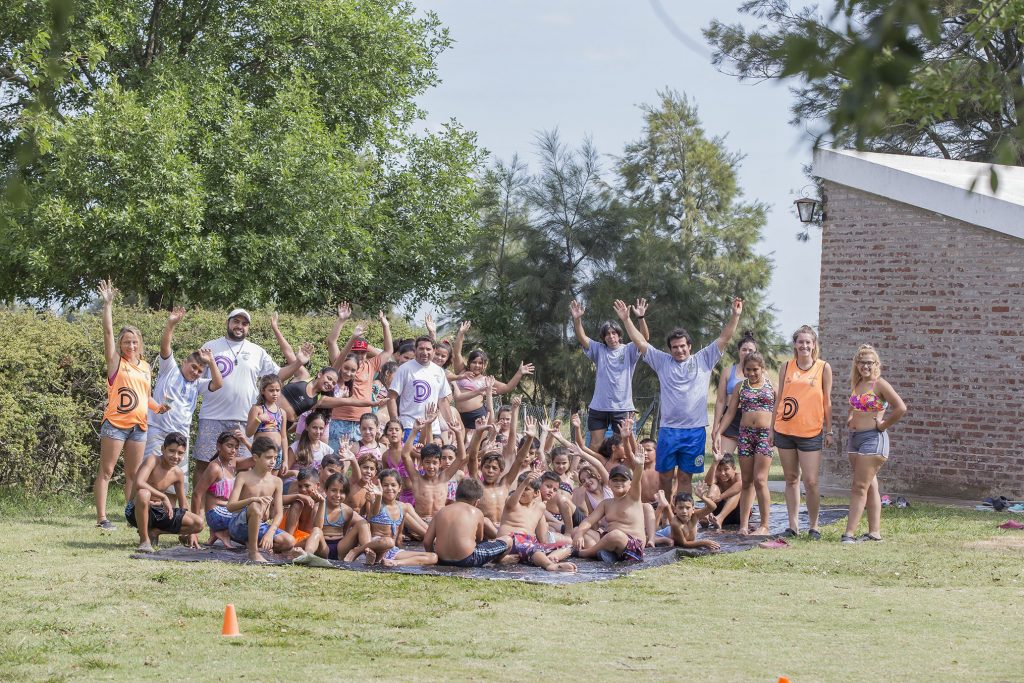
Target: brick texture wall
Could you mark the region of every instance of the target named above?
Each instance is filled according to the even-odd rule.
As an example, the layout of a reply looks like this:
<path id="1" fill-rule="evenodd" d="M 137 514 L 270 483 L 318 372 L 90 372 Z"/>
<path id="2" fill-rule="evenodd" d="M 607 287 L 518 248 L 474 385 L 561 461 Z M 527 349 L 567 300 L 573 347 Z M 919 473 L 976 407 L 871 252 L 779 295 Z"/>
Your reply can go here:
<path id="1" fill-rule="evenodd" d="M 850 469 L 846 453 L 849 377 L 853 355 L 861 342 L 875 345 L 882 359 L 883 374 L 909 406 L 907 416 L 891 430 L 891 456 L 879 475 L 882 491 L 972 499 L 995 493 L 1024 499 L 1024 251 L 1024 240 L 830 182 L 825 183 L 827 217 L 823 231 L 819 320 L 822 357 L 831 363 L 835 380 L 831 396 L 838 448 L 824 454 L 821 479 L 824 486 L 849 486 Z"/>

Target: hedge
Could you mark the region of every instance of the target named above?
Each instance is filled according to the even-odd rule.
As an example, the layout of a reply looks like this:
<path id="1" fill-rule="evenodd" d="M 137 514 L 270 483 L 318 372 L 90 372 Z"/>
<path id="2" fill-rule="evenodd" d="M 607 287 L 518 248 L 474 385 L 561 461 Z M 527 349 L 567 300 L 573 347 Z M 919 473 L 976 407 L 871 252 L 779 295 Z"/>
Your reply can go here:
<path id="1" fill-rule="evenodd" d="M 101 320 L 96 313 L 73 313 L 63 316 L 23 309 L 1 309 L 0 314 L 0 431 L 0 486 L 18 485 L 29 491 L 84 494 L 91 486 L 98 462 L 100 421 L 106 401 Z M 225 311 L 190 310 L 175 331 L 174 354 L 179 360 L 205 342 L 222 336 L 225 328 Z M 279 327 L 295 348 L 309 340 L 317 346 L 312 365 L 314 369 L 327 362 L 325 341 L 335 318 L 323 315 L 280 315 Z M 125 324 L 135 325 L 143 332 L 145 356 L 153 365 L 155 373 L 160 338 L 166 319 L 166 312 L 115 305 L 114 314 L 115 331 Z M 269 324 L 269 313 L 254 311 L 250 340 L 264 347 L 281 364 L 282 358 Z M 395 339 L 413 336 L 417 332 L 400 320 L 391 323 Z M 382 344 L 380 326 L 373 317 L 368 336 L 372 344 Z M 350 334 L 355 322 L 349 321 L 342 333 L 343 340 Z"/>

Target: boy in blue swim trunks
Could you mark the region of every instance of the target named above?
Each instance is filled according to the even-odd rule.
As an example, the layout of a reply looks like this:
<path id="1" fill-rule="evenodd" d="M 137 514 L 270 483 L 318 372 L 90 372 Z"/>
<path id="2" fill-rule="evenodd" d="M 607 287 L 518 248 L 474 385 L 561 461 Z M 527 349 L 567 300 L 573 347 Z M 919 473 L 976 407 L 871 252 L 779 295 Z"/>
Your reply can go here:
<path id="1" fill-rule="evenodd" d="M 277 445 L 269 438 L 260 436 L 253 440 L 251 449 L 253 465 L 252 469 L 239 473 L 226 508 L 233 516 L 228 529 L 231 539 L 236 542 L 245 544 L 250 561 L 264 563 L 268 561 L 261 554 L 260 550 L 272 550 L 276 553 L 284 553 L 291 549 L 295 542 L 292 536 L 280 529 L 283 518 L 282 480 L 272 472 L 278 453 Z"/>
<path id="2" fill-rule="evenodd" d="M 645 361 L 658 374 L 660 389 L 661 423 L 657 440 L 655 467 L 660 476 L 661 488 L 666 498 L 672 499 L 674 487 L 680 492 L 692 492 L 692 475 L 704 472 L 705 433 L 708 424 L 707 399 L 711 374 L 737 329 L 743 306 L 742 298 L 733 298 L 730 319 L 715 342 L 691 355 L 692 338 L 686 330 L 678 327 L 667 335 L 668 353 L 652 347 L 631 320 L 629 307 L 621 300 L 614 301 L 614 308 L 626 331 Z"/>

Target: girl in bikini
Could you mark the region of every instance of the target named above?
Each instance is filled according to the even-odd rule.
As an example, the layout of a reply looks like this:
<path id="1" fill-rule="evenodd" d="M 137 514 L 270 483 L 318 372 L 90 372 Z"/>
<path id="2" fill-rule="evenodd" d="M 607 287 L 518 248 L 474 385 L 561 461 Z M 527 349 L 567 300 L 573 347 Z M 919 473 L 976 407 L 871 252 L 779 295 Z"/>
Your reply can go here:
<path id="1" fill-rule="evenodd" d="M 283 446 L 287 441 L 287 419 L 285 411 L 279 402 L 282 389 L 282 382 L 277 374 L 269 374 L 260 378 L 258 386 L 259 392 L 259 398 L 256 404 L 250 409 L 246 426 L 246 434 L 250 439 L 257 434 L 270 438 L 278 448 L 278 456 L 273 469 L 275 474 L 279 474 L 283 466 Z"/>
<path id="2" fill-rule="evenodd" d="M 353 476 L 350 480 L 346 501 L 352 508 L 365 516 L 369 493 L 372 488 L 380 484 L 377 477 L 380 467 L 380 463 L 378 459 L 368 454 L 358 458 L 360 476 Z"/>
<path id="3" fill-rule="evenodd" d="M 773 458 L 771 424 L 776 398 L 775 391 L 765 374 L 765 362 L 763 356 L 756 351 L 748 354 L 742 362 L 742 371 L 745 378 L 736 391 L 730 395 L 726 411 L 713 438 L 713 447 L 716 457 L 723 453 L 725 434 L 735 414 L 742 413 L 738 437 L 738 451 L 742 485 L 740 496 L 740 519 L 739 532 L 742 536 L 748 533 L 748 526 L 753 500 L 756 494 L 761 522 L 754 535 L 768 535 L 771 499 L 768 484 L 768 476 Z"/>
<path id="4" fill-rule="evenodd" d="M 437 557 L 434 553 L 410 551 L 403 550 L 400 545 L 407 515 L 419 518 L 412 506 L 397 499 L 401 488 L 401 478 L 397 470 L 387 469 L 380 473 L 380 487 L 371 491 L 369 505 L 371 538 L 369 542 L 352 551 L 354 558 L 365 551 L 365 563 L 370 566 L 379 562 L 385 566 L 432 565 L 437 563 Z"/>
<path id="5" fill-rule="evenodd" d="M 854 358 L 851 373 L 851 394 L 849 401 L 848 432 L 848 456 L 853 473 L 847 528 L 841 539 L 842 544 L 860 541 L 881 541 L 880 530 L 881 503 L 876 475 L 889 457 L 889 438 L 887 429 L 900 420 L 907 411 L 905 403 L 888 382 L 881 377 L 881 365 L 879 355 L 873 347 L 865 344 L 860 346 Z M 855 534 L 865 508 L 868 516 L 868 533 L 855 539 Z"/>
<path id="6" fill-rule="evenodd" d="M 236 470 L 236 461 L 240 440 L 236 432 L 224 431 L 219 434 L 216 444 L 216 456 L 203 471 L 198 478 L 192 496 L 192 512 L 204 518 L 210 531 L 208 544 L 213 545 L 218 539 L 226 547 L 235 547 L 228 534 L 228 527 L 233 515 L 225 508 L 232 492 Z"/>
<path id="7" fill-rule="evenodd" d="M 401 459 L 401 451 L 403 447 L 403 439 L 404 429 L 401 423 L 396 419 L 391 419 L 385 424 L 384 433 L 387 449 L 382 456 L 382 468 L 395 470 L 400 474 L 402 487 L 399 498 L 401 502 L 411 504 L 415 503 L 415 497 L 412 491 L 411 484 L 408 473 Z M 414 459 L 417 457 L 414 450 Z"/>
<path id="8" fill-rule="evenodd" d="M 749 354 L 757 351 L 757 343 L 751 331 L 744 331 L 736 347 L 738 361 L 731 366 L 729 372 L 722 372 L 720 378 L 717 390 L 713 426 L 710 434 L 722 433 L 722 454 L 733 454 L 737 447 L 739 436 L 740 421 L 742 413 L 738 409 L 731 423 L 724 422 L 725 414 L 728 408 L 730 397 L 743 381 L 743 361 Z"/>
<path id="9" fill-rule="evenodd" d="M 476 418 L 487 416 L 487 406 L 484 398 L 490 388 L 495 395 L 504 395 L 514 390 L 524 376 L 532 374 L 534 370 L 533 364 L 523 362 L 511 379 L 507 382 L 500 382 L 486 375 L 488 356 L 484 351 L 477 349 L 471 351 L 467 359 L 463 359 L 462 352 L 465 335 L 471 326 L 468 321 L 462 323 L 457 334 L 451 358 L 454 371 L 458 378 L 454 382 L 453 398 L 466 430 L 474 430 Z"/>
<path id="10" fill-rule="evenodd" d="M 343 474 L 334 474 L 325 481 L 325 494 L 314 512 L 314 525 L 310 530 L 310 534 L 303 547 L 306 554 L 292 561 L 297 564 L 324 565 L 313 558 L 350 562 L 358 556 L 357 549 L 370 541 L 370 526 L 363 518 L 344 503 L 348 482 Z"/>
<path id="11" fill-rule="evenodd" d="M 381 458 L 383 451 L 379 442 L 380 435 L 380 423 L 376 415 L 368 412 L 362 415 L 359 422 L 359 427 L 360 439 L 353 446 L 357 456 L 361 458 L 363 455 L 371 454 L 379 460 Z"/>

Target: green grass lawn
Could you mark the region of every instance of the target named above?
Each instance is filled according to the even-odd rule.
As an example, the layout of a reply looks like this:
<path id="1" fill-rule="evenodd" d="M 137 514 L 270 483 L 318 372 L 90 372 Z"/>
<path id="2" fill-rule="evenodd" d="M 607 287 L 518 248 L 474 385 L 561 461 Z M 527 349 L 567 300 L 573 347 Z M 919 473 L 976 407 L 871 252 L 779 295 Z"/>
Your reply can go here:
<path id="1" fill-rule="evenodd" d="M 124 526 L 110 536 L 93 529 L 90 507 L 72 500 L 55 503 L 16 501 L 0 495 L 0 516 L 6 521 L 0 551 L 4 587 L 0 594 L 0 672 L 5 680 L 218 680 L 222 679 L 391 680 L 642 680 L 775 681 L 782 674 L 794 681 L 914 681 L 1021 680 L 1024 664 L 1019 630 L 1024 616 L 1024 533 L 995 529 L 1006 516 L 925 506 L 884 511 L 885 544 L 838 545 L 840 527 L 826 527 L 823 542 L 797 541 L 791 550 L 750 552 L 690 559 L 609 582 L 560 587 L 307 569 L 151 562 L 128 559 L 138 537 Z M 225 603 L 236 605 L 243 638 L 223 640 L 219 635 Z"/>

